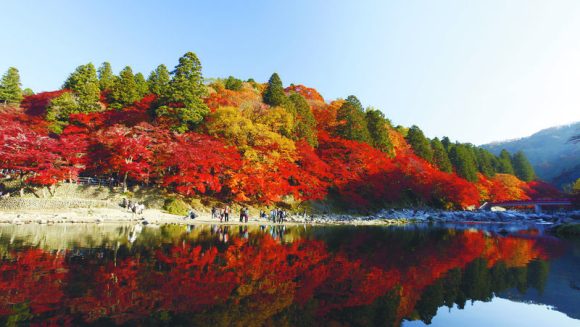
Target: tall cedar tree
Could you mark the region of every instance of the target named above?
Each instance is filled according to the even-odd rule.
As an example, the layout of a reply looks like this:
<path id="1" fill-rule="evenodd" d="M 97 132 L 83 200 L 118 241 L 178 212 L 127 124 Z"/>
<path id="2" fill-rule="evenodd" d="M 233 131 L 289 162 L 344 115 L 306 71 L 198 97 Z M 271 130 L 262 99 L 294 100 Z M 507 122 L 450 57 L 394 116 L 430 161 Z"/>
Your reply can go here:
<path id="1" fill-rule="evenodd" d="M 131 67 L 127 66 L 119 73 L 119 77 L 116 79 L 110 94 L 111 107 L 119 109 L 132 104 L 140 99 L 139 92 L 137 88 L 137 84 Z"/>
<path id="2" fill-rule="evenodd" d="M 198 57 L 192 52 L 188 52 L 180 58 L 178 64 L 172 74 L 172 78 L 169 84 L 169 91 L 164 105 L 156 109 L 156 116 L 167 118 L 171 121 L 171 128 L 176 131 L 182 133 L 193 129 L 202 122 L 205 116 L 209 113 L 209 109 L 202 99 L 207 92 L 206 86 L 203 84 L 202 67 Z"/>
<path id="3" fill-rule="evenodd" d="M 488 177 L 494 177 L 496 172 L 494 162 L 496 157 L 488 151 L 482 148 L 476 148 L 476 157 L 477 161 L 478 169 L 481 173 Z"/>
<path id="4" fill-rule="evenodd" d="M 99 86 L 101 91 L 110 90 L 111 90 L 115 82 L 115 76 L 113 73 L 111 65 L 109 62 L 103 62 L 101 66 L 99 67 L 98 72 Z"/>
<path id="5" fill-rule="evenodd" d="M 499 172 L 501 173 L 514 175 L 514 171 L 513 166 L 509 152 L 507 150 L 503 149 L 500 153 L 499 160 Z"/>
<path id="6" fill-rule="evenodd" d="M 441 141 L 445 149 L 448 153 L 449 154 L 451 142 L 449 138 L 446 136 L 444 136 Z"/>
<path id="7" fill-rule="evenodd" d="M 389 123 L 382 112 L 376 109 L 372 108 L 368 108 L 366 112 L 366 118 L 368 130 L 372 141 L 372 145 L 376 148 L 386 153 L 392 154 L 393 146 L 389 137 L 387 127 Z"/>
<path id="8" fill-rule="evenodd" d="M 338 110 L 336 118 L 338 125 L 336 129 L 336 134 L 341 137 L 347 139 L 371 144 L 372 140 L 369 132 L 365 113 L 360 102 L 356 97 L 351 95 L 346 100 Z"/>
<path id="9" fill-rule="evenodd" d="M 139 96 L 139 99 L 150 93 L 149 88 L 149 86 L 142 73 L 139 72 L 134 76 L 137 92 Z"/>
<path id="10" fill-rule="evenodd" d="M 151 93 L 155 94 L 159 98 L 167 97 L 168 95 L 169 85 L 171 77 L 169 71 L 165 65 L 161 64 L 153 71 L 151 73 L 148 78 L 149 89 Z"/>
<path id="11" fill-rule="evenodd" d="M 450 145 L 449 159 L 455 168 L 456 173 L 461 177 L 471 182 L 477 182 L 477 166 L 475 161 L 469 150 L 465 145 L 461 144 L 456 144 L 454 145 Z"/>
<path id="12" fill-rule="evenodd" d="M 267 86 L 263 94 L 263 102 L 271 106 L 284 106 L 287 102 L 287 98 L 284 92 L 283 84 L 278 74 L 277 73 L 273 73 L 270 78 Z"/>
<path id="13" fill-rule="evenodd" d="M 4 101 L 4 105 L 9 104 L 18 104 L 22 101 L 23 97 L 23 93 L 21 88 L 21 84 L 19 72 L 15 67 L 10 67 L 7 71 L 2 77 L 0 84 L 0 101 Z"/>
<path id="14" fill-rule="evenodd" d="M 294 93 L 289 96 L 289 100 L 293 103 L 294 107 L 296 110 L 296 118 L 295 122 L 294 131 L 297 139 L 303 139 L 307 141 L 311 146 L 315 147 L 318 145 L 316 125 L 316 121 L 310 106 L 304 97 L 297 93 Z"/>
<path id="15" fill-rule="evenodd" d="M 225 88 L 229 90 L 238 91 L 242 89 L 243 83 L 241 80 L 236 78 L 232 76 L 230 76 L 226 79 L 225 84 Z"/>
<path id="16" fill-rule="evenodd" d="M 512 161 L 515 174 L 518 178 L 524 181 L 529 182 L 535 179 L 535 174 L 534 170 L 532 166 L 525 155 L 522 151 L 518 151 L 513 157 Z"/>
<path id="17" fill-rule="evenodd" d="M 80 112 L 80 107 L 76 97 L 70 92 L 64 92 L 63 94 L 50 100 L 46 110 L 46 115 L 45 119 L 50 123 L 49 128 L 50 131 L 58 134 L 62 133 L 63 129 L 68 125 L 69 121 L 69 115 Z"/>
<path id="18" fill-rule="evenodd" d="M 413 149 L 416 155 L 417 155 L 429 162 L 433 162 L 433 150 L 431 149 L 431 145 L 428 139 L 424 135 L 420 128 L 414 124 L 408 131 L 406 139 Z"/>
<path id="19" fill-rule="evenodd" d="M 101 109 L 99 102 L 100 98 L 100 93 L 99 82 L 94 65 L 91 63 L 79 66 L 76 69 L 68 78 L 62 88 L 71 90 L 77 98 L 80 112 L 87 113 L 97 111 Z"/>
<path id="20" fill-rule="evenodd" d="M 436 137 L 431 142 L 431 146 L 433 150 L 433 162 L 441 171 L 449 173 L 453 172 L 453 168 L 447 152 L 442 142 Z"/>

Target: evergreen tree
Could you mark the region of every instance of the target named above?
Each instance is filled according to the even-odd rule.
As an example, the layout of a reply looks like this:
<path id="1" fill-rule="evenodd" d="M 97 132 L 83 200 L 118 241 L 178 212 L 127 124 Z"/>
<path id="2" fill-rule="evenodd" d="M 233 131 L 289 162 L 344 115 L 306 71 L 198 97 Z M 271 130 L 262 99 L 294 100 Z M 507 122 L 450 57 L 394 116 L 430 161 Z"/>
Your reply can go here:
<path id="1" fill-rule="evenodd" d="M 169 86 L 170 80 L 171 79 L 169 71 L 165 65 L 161 64 L 149 75 L 148 80 L 149 88 L 150 92 L 156 95 L 160 98 L 168 97 Z"/>
<path id="2" fill-rule="evenodd" d="M 352 104 L 360 111 L 364 111 L 363 106 L 359 99 L 355 96 L 353 95 L 351 95 L 346 98 L 346 102 L 348 102 Z"/>
<path id="3" fill-rule="evenodd" d="M 445 149 L 448 153 L 449 154 L 451 142 L 449 138 L 446 136 L 444 136 L 441 141 L 441 142 Z"/>
<path id="4" fill-rule="evenodd" d="M 429 140 L 425 137 L 423 133 L 419 127 L 414 124 L 408 131 L 406 139 L 413 149 L 416 155 L 417 155 L 429 162 L 433 162 L 433 151 L 430 144 Z"/>
<path id="5" fill-rule="evenodd" d="M 50 123 L 49 128 L 52 132 L 59 134 L 62 133 L 63 129 L 68 125 L 69 119 L 70 114 L 77 113 L 79 112 L 80 108 L 77 98 L 71 92 L 66 92 L 61 95 L 57 97 L 52 99 L 49 103 L 46 110 L 46 120 Z"/>
<path id="6" fill-rule="evenodd" d="M 115 77 L 112 70 L 111 64 L 108 62 L 103 62 L 101 66 L 99 67 L 98 71 L 99 87 L 101 91 L 110 90 L 113 86 L 115 82 Z"/>
<path id="7" fill-rule="evenodd" d="M 532 166 L 525 155 L 522 151 L 518 151 L 513 157 L 512 161 L 515 174 L 519 179 L 528 182 L 534 180 L 535 176 L 534 170 Z"/>
<path id="8" fill-rule="evenodd" d="M 376 109 L 372 108 L 368 108 L 366 112 L 366 118 L 368 130 L 372 141 L 372 145 L 376 148 L 384 152 L 388 153 L 392 153 L 393 147 L 388 132 L 387 127 L 389 123 L 382 112 Z"/>
<path id="9" fill-rule="evenodd" d="M 368 128 L 365 114 L 359 101 L 355 96 L 349 96 L 347 99 L 337 111 L 337 120 L 339 124 L 336 129 L 336 134 L 339 136 L 349 140 L 370 143 L 372 142 Z"/>
<path id="10" fill-rule="evenodd" d="M 431 142 L 431 147 L 433 151 L 433 163 L 436 164 L 439 169 L 444 172 L 450 173 L 454 170 L 451 163 L 447 152 L 442 142 L 436 137 Z"/>
<path id="11" fill-rule="evenodd" d="M 126 66 L 119 74 L 118 78 L 116 78 L 115 82 L 111 90 L 110 97 L 111 107 L 119 109 L 132 104 L 140 99 L 134 74 L 130 66 Z"/>
<path id="12" fill-rule="evenodd" d="M 236 78 L 232 76 L 230 76 L 226 79 L 225 84 L 225 88 L 229 90 L 238 91 L 242 89 L 243 83 L 241 80 Z"/>
<path id="13" fill-rule="evenodd" d="M 471 182 L 477 182 L 477 166 L 475 161 L 468 148 L 464 145 L 458 143 L 450 147 L 449 158 L 452 164 L 455 168 L 456 173 L 461 177 Z"/>
<path id="14" fill-rule="evenodd" d="M 86 113 L 100 110 L 100 106 L 99 102 L 100 98 L 100 94 L 99 81 L 97 77 L 96 70 L 93 64 L 89 62 L 89 64 L 79 66 L 68 78 L 65 82 L 63 86 L 64 89 L 70 89 L 77 98 L 80 112 Z"/>
<path id="15" fill-rule="evenodd" d="M 263 94 L 263 102 L 271 106 L 284 106 L 288 101 L 284 91 L 283 85 L 281 79 L 277 73 L 273 73 L 270 78 L 267 86 Z"/>
<path id="16" fill-rule="evenodd" d="M 19 72 L 15 67 L 10 67 L 7 71 L 2 77 L 0 81 L 0 101 L 4 101 L 4 105 L 9 104 L 18 104 L 22 101 L 23 97 Z"/>
<path id="17" fill-rule="evenodd" d="M 138 73 L 134 76 L 136 87 L 136 89 L 139 96 L 139 98 L 141 98 L 150 93 L 149 88 L 149 86 L 142 73 Z"/>
<path id="18" fill-rule="evenodd" d="M 179 132 L 185 132 L 194 128 L 200 123 L 209 112 L 209 108 L 205 104 L 201 98 L 207 93 L 206 87 L 203 83 L 202 69 L 201 64 L 197 56 L 192 52 L 188 52 L 178 60 L 179 62 L 172 74 L 172 78 L 169 84 L 169 89 L 168 96 L 165 100 L 167 104 L 172 103 L 176 103 L 182 105 L 177 107 L 163 106 L 159 107 L 156 112 L 157 116 L 162 116 L 168 118 L 173 121 L 173 129 Z"/>
<path id="19" fill-rule="evenodd" d="M 512 163 L 510 154 L 507 150 L 503 149 L 500 153 L 499 160 L 499 168 L 498 172 L 508 174 L 514 174 L 514 171 Z"/>
<path id="20" fill-rule="evenodd" d="M 495 156 L 488 151 L 482 148 L 476 148 L 476 156 L 478 167 L 479 172 L 483 174 L 488 177 L 492 177 L 496 174 L 494 162 Z"/>
<path id="21" fill-rule="evenodd" d="M 298 139 L 302 139 L 306 140 L 309 144 L 315 147 L 318 145 L 316 125 L 316 121 L 313 114 L 310 106 L 303 96 L 297 93 L 294 93 L 290 95 L 289 99 L 293 104 L 296 111 L 296 121 L 294 129 L 295 134 Z"/>

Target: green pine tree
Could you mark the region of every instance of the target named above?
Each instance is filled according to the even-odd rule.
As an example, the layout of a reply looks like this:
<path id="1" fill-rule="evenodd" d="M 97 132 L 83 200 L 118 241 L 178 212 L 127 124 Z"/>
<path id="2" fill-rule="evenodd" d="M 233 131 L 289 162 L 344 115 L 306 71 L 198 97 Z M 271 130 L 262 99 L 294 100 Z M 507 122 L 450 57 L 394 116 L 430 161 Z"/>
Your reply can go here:
<path id="1" fill-rule="evenodd" d="M 369 133 L 372 140 L 372 145 L 376 148 L 386 153 L 392 154 L 393 146 L 389 137 L 388 130 L 389 122 L 381 111 L 373 108 L 368 108 L 366 111 L 366 116 L 365 116 Z"/>
<path id="2" fill-rule="evenodd" d="M 293 103 L 294 107 L 296 110 L 296 118 L 295 122 L 294 131 L 297 139 L 303 139 L 315 148 L 318 144 L 316 125 L 316 121 L 313 114 L 310 106 L 304 97 L 297 93 L 294 93 L 289 96 L 289 100 Z"/>
<path id="3" fill-rule="evenodd" d="M 149 75 L 148 79 L 149 89 L 151 93 L 155 94 L 159 98 L 167 98 L 169 95 L 169 85 L 171 77 L 169 71 L 165 65 L 161 64 Z"/>
<path id="4" fill-rule="evenodd" d="M 506 174 L 514 174 L 514 171 L 510 154 L 507 150 L 503 149 L 500 153 L 499 160 L 499 167 L 498 172 Z"/>
<path id="5" fill-rule="evenodd" d="M 80 111 L 80 107 L 76 97 L 70 92 L 66 92 L 61 95 L 57 97 L 52 99 L 48 105 L 46 111 L 46 115 L 45 119 L 50 123 L 49 128 L 52 132 L 59 134 L 62 133 L 63 129 L 67 126 L 69 122 L 69 118 L 70 114 L 77 113 Z"/>
<path id="6" fill-rule="evenodd" d="M 93 64 L 89 62 L 89 64 L 79 66 L 68 78 L 65 82 L 63 86 L 64 89 L 70 89 L 77 98 L 80 112 L 87 113 L 97 111 L 101 109 L 99 102 L 100 96 L 99 79 L 98 81 L 96 70 Z"/>
<path id="7" fill-rule="evenodd" d="M 136 101 L 140 99 L 139 93 L 137 88 L 137 84 L 131 67 L 127 66 L 119 73 L 118 79 L 117 77 L 113 86 L 110 93 L 110 99 L 111 107 L 118 109 L 131 105 Z"/>
<path id="8" fill-rule="evenodd" d="M 436 137 L 431 142 L 431 147 L 433 150 L 433 162 L 441 171 L 449 173 L 453 172 L 453 168 L 451 163 L 447 152 L 442 142 Z"/>
<path id="9" fill-rule="evenodd" d="M 270 78 L 267 86 L 263 94 L 263 102 L 271 106 L 284 106 L 288 101 L 287 97 L 286 97 L 281 79 L 277 73 L 273 73 Z"/>
<path id="10" fill-rule="evenodd" d="M 19 72 L 15 67 L 10 67 L 7 71 L 2 77 L 0 81 L 0 101 L 4 102 L 5 107 L 8 104 L 13 104 L 17 105 L 22 101 L 23 97 Z"/>
<path id="11" fill-rule="evenodd" d="M 441 141 L 445 149 L 448 153 L 449 154 L 451 143 L 450 139 L 446 136 L 444 136 Z"/>
<path id="12" fill-rule="evenodd" d="M 420 128 L 414 124 L 408 131 L 406 139 L 413 149 L 416 155 L 417 155 L 429 162 L 433 162 L 433 150 L 431 149 L 431 145 L 428 139 L 424 135 Z"/>
<path id="13" fill-rule="evenodd" d="M 185 132 L 194 128 L 203 121 L 204 117 L 209 113 L 209 109 L 201 99 L 207 92 L 207 88 L 203 83 L 202 68 L 201 64 L 197 56 L 192 52 L 188 52 L 178 60 L 179 62 L 172 74 L 173 75 L 169 85 L 168 97 L 164 100 L 169 103 L 177 103 L 182 105 L 178 107 L 161 106 L 157 110 L 155 115 L 166 117 L 174 121 L 172 128 L 178 132 Z"/>
<path id="14" fill-rule="evenodd" d="M 477 165 L 469 149 L 464 145 L 457 143 L 457 144 L 450 146 L 449 158 L 452 164 L 455 168 L 456 173 L 461 177 L 471 182 L 477 182 Z"/>
<path id="15" fill-rule="evenodd" d="M 236 78 L 232 76 L 230 76 L 226 79 L 225 84 L 225 88 L 229 90 L 238 91 L 242 89 L 243 83 L 241 80 Z"/>
<path id="16" fill-rule="evenodd" d="M 368 128 L 366 117 L 359 100 L 354 96 L 349 96 L 347 99 L 337 111 L 337 121 L 339 124 L 336 128 L 336 134 L 339 136 L 349 140 L 364 142 L 371 144 L 372 140 Z"/>
<path id="17" fill-rule="evenodd" d="M 103 62 L 101 66 L 99 67 L 98 71 L 99 87 L 101 91 L 110 90 L 113 86 L 115 82 L 116 77 L 114 76 L 111 65 L 109 62 Z"/>
<path id="18" fill-rule="evenodd" d="M 478 170 L 483 174 L 488 177 L 493 177 L 496 173 L 494 161 L 496 157 L 492 153 L 482 148 L 476 148 L 476 159 L 478 166 Z"/>
<path id="19" fill-rule="evenodd" d="M 535 179 L 535 174 L 534 170 L 532 166 L 525 155 L 522 151 L 518 151 L 512 158 L 513 168 L 516 176 L 520 179 L 527 182 L 531 181 Z"/>
<path id="20" fill-rule="evenodd" d="M 134 76 L 137 92 L 140 98 L 141 98 L 150 93 L 149 86 L 142 73 L 138 73 Z"/>

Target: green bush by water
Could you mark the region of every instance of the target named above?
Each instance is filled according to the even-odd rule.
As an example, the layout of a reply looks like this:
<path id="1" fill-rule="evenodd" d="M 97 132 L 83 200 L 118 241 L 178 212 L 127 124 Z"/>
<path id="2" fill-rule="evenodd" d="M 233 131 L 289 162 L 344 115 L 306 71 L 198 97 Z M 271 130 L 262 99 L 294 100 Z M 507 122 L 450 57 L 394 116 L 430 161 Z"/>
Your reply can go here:
<path id="1" fill-rule="evenodd" d="M 189 210 L 189 206 L 182 200 L 178 198 L 170 198 L 165 201 L 163 208 L 166 211 L 171 214 L 178 215 L 187 215 L 187 214 Z"/>

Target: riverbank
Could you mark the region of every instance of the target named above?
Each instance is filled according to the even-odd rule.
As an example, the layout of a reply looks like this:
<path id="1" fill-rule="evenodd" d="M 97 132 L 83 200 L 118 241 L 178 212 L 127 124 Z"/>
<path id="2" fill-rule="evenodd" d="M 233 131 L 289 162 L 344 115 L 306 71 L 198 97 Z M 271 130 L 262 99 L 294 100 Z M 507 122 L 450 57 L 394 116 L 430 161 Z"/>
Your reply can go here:
<path id="1" fill-rule="evenodd" d="M 580 222 L 580 211 L 545 213 L 540 214 L 512 211 L 453 211 L 398 209 L 380 211 L 372 215 L 363 216 L 342 214 L 298 215 L 290 215 L 283 224 L 348 225 L 401 225 L 411 223 L 452 223 L 475 222 L 506 223 L 539 224 L 561 225 Z M 255 216 L 251 216 L 248 223 L 240 223 L 235 215 L 227 222 L 220 223 L 218 219 L 213 219 L 208 212 L 198 212 L 199 216 L 195 219 L 187 219 L 182 216 L 170 214 L 157 209 L 146 209 L 142 215 L 137 215 L 120 207 L 97 207 L 93 208 L 27 209 L 0 210 L 0 224 L 68 224 L 91 223 L 124 223 L 131 222 L 145 224 L 181 224 L 186 225 L 209 224 L 240 225 L 244 224 L 253 225 L 269 225 L 274 223 L 264 219 L 259 219 Z"/>
<path id="2" fill-rule="evenodd" d="M 238 225 L 273 225 L 277 224 L 264 219 L 259 219 L 251 216 L 247 223 L 242 223 L 235 217 L 230 218 L 229 222 L 220 222 L 208 213 L 200 213 L 198 217 L 193 220 L 182 216 L 170 214 L 157 209 L 149 209 L 144 211 L 142 215 L 137 215 L 120 208 L 116 209 L 110 208 L 62 208 L 64 209 L 20 210 L 0 210 L 0 224 L 66 224 L 101 223 L 139 223 L 147 225 L 176 224 L 188 225 L 209 224 Z M 400 225 L 408 223 L 409 219 L 398 219 L 380 218 L 369 216 L 326 215 L 306 217 L 294 215 L 290 215 L 283 224 L 289 225 L 296 224 L 335 225 L 345 224 L 356 225 Z"/>

